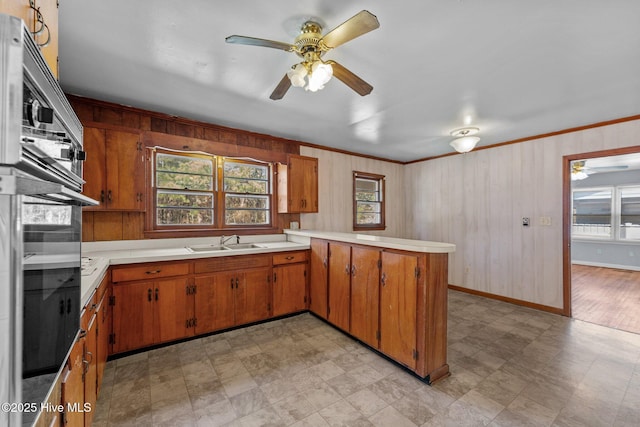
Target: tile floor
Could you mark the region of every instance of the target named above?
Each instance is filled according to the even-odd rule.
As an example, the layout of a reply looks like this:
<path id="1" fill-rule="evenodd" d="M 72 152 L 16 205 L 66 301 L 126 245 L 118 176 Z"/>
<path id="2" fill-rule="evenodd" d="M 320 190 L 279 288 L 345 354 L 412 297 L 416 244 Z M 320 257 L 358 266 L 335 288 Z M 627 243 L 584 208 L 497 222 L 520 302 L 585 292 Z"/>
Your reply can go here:
<path id="1" fill-rule="evenodd" d="M 306 314 L 194 340 L 111 361 L 107 364 L 102 391 L 96 409 L 94 426 L 349 426 L 413 427 L 423 426 L 637 426 L 640 418 L 640 335 L 634 334 L 454 291 L 449 292 L 449 361 L 452 375 L 432 386 L 427 385 L 311 315 Z"/>

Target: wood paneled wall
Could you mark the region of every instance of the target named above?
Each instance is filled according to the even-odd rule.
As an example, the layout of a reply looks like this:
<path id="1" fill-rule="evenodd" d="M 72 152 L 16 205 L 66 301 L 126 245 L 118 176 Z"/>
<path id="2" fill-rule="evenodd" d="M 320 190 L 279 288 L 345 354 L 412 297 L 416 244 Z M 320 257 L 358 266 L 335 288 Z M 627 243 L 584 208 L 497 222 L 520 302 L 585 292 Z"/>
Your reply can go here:
<path id="1" fill-rule="evenodd" d="M 525 142 L 410 164 L 404 167 L 406 194 L 406 235 L 414 238 L 455 243 L 457 251 L 450 256 L 449 283 L 460 287 L 559 309 L 563 307 L 563 156 L 638 145 L 640 138 L 640 119 L 532 140 Z M 551 217 L 551 226 L 541 225 L 539 217 Z M 522 217 L 530 218 L 530 225 L 523 228 Z"/>
<path id="2" fill-rule="evenodd" d="M 84 126 L 107 127 L 118 129 L 142 131 L 143 142 L 147 145 L 160 145 L 180 149 L 200 150 L 223 155 L 252 157 L 267 161 L 286 162 L 287 154 L 299 154 L 301 142 L 191 120 L 96 100 L 68 95 L 69 100 Z M 83 241 L 128 240 L 144 239 L 145 212 L 83 212 Z M 277 214 L 276 219 L 278 229 L 288 228 L 291 221 L 300 221 L 300 214 Z"/>
<path id="3" fill-rule="evenodd" d="M 389 237 L 409 237 L 404 222 L 406 206 L 405 200 L 404 185 L 405 176 L 403 171 L 405 166 L 402 164 L 303 146 L 300 149 L 302 155 L 319 158 L 319 212 L 314 214 L 301 214 L 301 222 L 305 228 L 324 231 L 353 232 L 353 200 L 352 171 L 358 171 L 385 175 L 386 215 L 386 229 L 378 231 L 368 231 L 364 234 L 383 235 Z"/>

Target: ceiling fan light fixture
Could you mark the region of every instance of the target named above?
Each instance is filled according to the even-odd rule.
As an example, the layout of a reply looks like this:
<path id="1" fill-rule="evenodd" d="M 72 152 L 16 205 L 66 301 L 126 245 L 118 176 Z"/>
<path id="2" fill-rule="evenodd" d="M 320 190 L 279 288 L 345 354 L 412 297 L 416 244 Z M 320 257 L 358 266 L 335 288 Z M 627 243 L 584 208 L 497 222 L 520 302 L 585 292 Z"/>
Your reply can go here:
<path id="1" fill-rule="evenodd" d="M 574 181 L 582 180 L 588 178 L 589 175 L 583 171 L 578 171 L 576 172 L 572 172 L 571 175 L 571 180 Z"/>
<path id="2" fill-rule="evenodd" d="M 296 87 L 303 87 L 306 83 L 305 78 L 307 75 L 307 71 L 305 66 L 301 62 L 292 69 L 287 72 L 287 76 L 288 76 L 290 80 L 292 85 Z"/>
<path id="3" fill-rule="evenodd" d="M 321 61 L 317 61 L 313 63 L 311 68 L 311 72 L 308 76 L 308 86 L 304 89 L 314 92 L 323 89 L 325 84 L 332 78 L 333 72 L 332 66 L 329 64 Z"/>
<path id="4" fill-rule="evenodd" d="M 481 139 L 475 135 L 479 132 L 479 128 L 475 127 L 466 127 L 464 128 L 456 129 L 450 132 L 450 135 L 457 138 L 450 142 L 450 144 L 457 152 L 462 153 L 466 153 L 474 149 L 476 145 Z"/>

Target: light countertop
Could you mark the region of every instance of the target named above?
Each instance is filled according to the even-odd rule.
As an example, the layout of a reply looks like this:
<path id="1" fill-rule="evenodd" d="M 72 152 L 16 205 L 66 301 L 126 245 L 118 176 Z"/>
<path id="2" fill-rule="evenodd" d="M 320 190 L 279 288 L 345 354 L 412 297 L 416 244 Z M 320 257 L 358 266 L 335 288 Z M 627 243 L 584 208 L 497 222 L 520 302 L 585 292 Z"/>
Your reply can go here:
<path id="1" fill-rule="evenodd" d="M 104 277 L 109 266 L 139 263 L 193 259 L 278 252 L 310 249 L 310 238 L 316 238 L 423 253 L 451 253 L 455 251 L 455 244 L 350 233 L 331 232 L 308 230 L 284 230 L 284 234 L 244 236 L 240 239 L 241 243 L 257 243 L 261 247 L 217 251 L 193 252 L 187 247 L 202 245 L 214 245 L 219 243 L 220 238 L 198 238 L 156 239 L 129 241 L 87 242 L 82 244 L 82 255 L 85 261 L 89 260 L 90 268 L 83 273 L 81 290 L 82 304 L 84 306 Z"/>

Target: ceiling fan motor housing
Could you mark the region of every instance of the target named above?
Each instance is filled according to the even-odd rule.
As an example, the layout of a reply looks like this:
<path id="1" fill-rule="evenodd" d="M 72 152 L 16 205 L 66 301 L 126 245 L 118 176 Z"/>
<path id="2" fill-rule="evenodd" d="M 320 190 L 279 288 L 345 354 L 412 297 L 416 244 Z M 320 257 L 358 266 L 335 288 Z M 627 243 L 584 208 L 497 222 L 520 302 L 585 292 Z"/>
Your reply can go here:
<path id="1" fill-rule="evenodd" d="M 322 37 L 322 28 L 319 23 L 312 21 L 306 21 L 301 28 L 301 34 L 295 38 L 294 44 L 297 48 L 298 55 L 304 58 L 308 61 L 318 59 L 323 54 L 326 49 L 321 48 L 320 44 Z"/>

